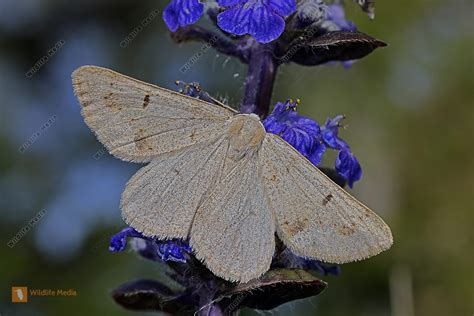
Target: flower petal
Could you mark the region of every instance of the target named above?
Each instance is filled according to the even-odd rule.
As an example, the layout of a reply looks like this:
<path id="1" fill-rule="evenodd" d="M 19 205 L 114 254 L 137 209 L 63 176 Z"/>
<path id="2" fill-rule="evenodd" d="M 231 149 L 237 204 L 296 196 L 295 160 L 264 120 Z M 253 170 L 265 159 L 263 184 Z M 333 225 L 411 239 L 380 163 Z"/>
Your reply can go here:
<path id="1" fill-rule="evenodd" d="M 296 11 L 296 0 L 219 0 L 218 2 L 221 6 L 230 7 L 218 15 L 218 26 L 225 31 L 237 35 L 242 35 L 249 34 L 255 38 L 258 42 L 265 43 L 271 42 L 277 38 L 283 33 L 285 26 L 285 22 L 282 16 L 286 16 Z"/>
<path id="2" fill-rule="evenodd" d="M 341 115 L 337 115 L 334 119 L 327 119 L 325 124 L 322 128 L 322 138 L 326 145 L 333 149 L 340 150 L 346 148 L 350 148 L 345 141 L 338 137 L 339 128 L 341 127 L 340 122 L 345 117 Z"/>
<path id="3" fill-rule="evenodd" d="M 178 17 L 174 7 L 175 7 L 174 2 L 173 0 L 164 10 L 163 13 L 163 19 L 165 22 L 170 31 L 175 32 L 179 27 Z"/>
<path id="4" fill-rule="evenodd" d="M 283 32 L 285 27 L 285 23 L 284 19 L 275 13 L 268 7 L 260 3 L 256 3 L 252 8 L 252 13 L 250 19 L 250 25 L 248 33 L 254 37 L 258 42 L 263 43 L 268 43 L 278 38 Z"/>
<path id="5" fill-rule="evenodd" d="M 118 233 L 111 237 L 109 248 L 109 251 L 114 252 L 119 252 L 123 251 L 126 247 L 127 243 L 127 238 L 130 237 L 144 238 L 143 235 L 134 229 L 130 227 L 127 227 L 123 229 Z"/>
<path id="6" fill-rule="evenodd" d="M 249 33 L 250 18 L 252 14 L 252 10 L 241 6 L 241 7 L 232 8 L 225 11 L 219 14 L 217 18 L 217 22 L 219 27 L 226 32 L 231 33 L 237 35 L 244 35 Z"/>
<path id="7" fill-rule="evenodd" d="M 202 15 L 204 10 L 204 5 L 197 0 L 172 0 L 163 12 L 163 18 L 169 29 L 174 32 L 180 27 L 195 23 Z"/>
<path id="8" fill-rule="evenodd" d="M 177 0 L 177 6 L 180 6 L 179 14 L 179 18 L 178 18 L 180 26 L 183 26 L 195 23 L 200 18 L 203 13 L 204 9 L 204 5 L 197 0 Z"/>
<path id="9" fill-rule="evenodd" d="M 139 254 L 149 259 L 154 260 L 158 258 L 164 261 L 186 262 L 186 258 L 185 253 L 191 253 L 192 251 L 191 247 L 185 242 L 181 240 L 172 240 L 160 241 L 155 239 L 155 238 L 143 236 L 142 234 L 131 227 L 126 227 L 112 237 L 110 242 L 109 251 L 114 252 L 119 252 L 124 250 L 127 245 L 127 238 L 133 237 L 134 238 L 138 238 L 142 240 L 142 242 L 133 244 L 133 247 Z"/>
<path id="10" fill-rule="evenodd" d="M 360 180 L 362 173 L 361 167 L 356 157 L 347 149 L 342 149 L 339 153 L 336 160 L 336 169 L 339 173 L 342 176 L 348 180 L 348 184 L 351 189 L 354 182 Z"/>
<path id="11" fill-rule="evenodd" d="M 274 12 L 281 16 L 285 17 L 290 15 L 296 11 L 296 0 L 270 0 L 268 1 L 268 5 L 272 8 Z"/>
<path id="12" fill-rule="evenodd" d="M 169 241 L 158 242 L 157 252 L 161 259 L 165 261 L 181 262 L 184 263 L 186 262 L 185 252 L 191 252 L 191 249 L 187 243 L 182 242 L 178 241 L 174 241 L 168 240 Z"/>
<path id="13" fill-rule="evenodd" d="M 240 4 L 242 4 L 248 1 L 249 0 L 219 0 L 217 1 L 219 5 L 219 6 L 224 7 L 228 7 Z"/>
<path id="14" fill-rule="evenodd" d="M 318 166 L 320 163 L 324 154 L 325 153 L 327 148 L 325 144 L 320 142 L 319 142 L 314 145 L 312 151 L 311 149 L 311 154 L 307 157 L 314 165 Z"/>

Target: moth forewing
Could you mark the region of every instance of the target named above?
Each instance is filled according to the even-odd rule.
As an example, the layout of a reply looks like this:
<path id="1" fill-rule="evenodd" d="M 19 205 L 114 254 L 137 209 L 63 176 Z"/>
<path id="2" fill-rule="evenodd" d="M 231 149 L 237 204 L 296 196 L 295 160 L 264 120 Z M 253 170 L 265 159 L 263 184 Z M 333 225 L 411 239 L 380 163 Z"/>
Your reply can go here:
<path id="1" fill-rule="evenodd" d="M 74 89 L 82 107 L 82 114 L 87 124 L 106 147 L 110 153 L 123 160 L 138 162 L 148 162 L 157 156 L 195 145 L 209 142 L 222 135 L 224 122 L 237 113 L 229 107 L 209 103 L 158 87 L 123 75 L 107 69 L 93 66 L 83 66 L 75 71 L 72 76 Z"/>
<path id="2" fill-rule="evenodd" d="M 264 166 L 264 176 L 263 180 L 267 201 L 276 218 L 276 230 L 281 240 L 294 252 L 299 255 L 333 263 L 345 263 L 364 259 L 375 255 L 389 248 L 393 242 L 390 229 L 376 214 L 362 204 L 333 182 L 285 141 L 273 134 L 267 134 L 263 144 L 261 161 Z"/>

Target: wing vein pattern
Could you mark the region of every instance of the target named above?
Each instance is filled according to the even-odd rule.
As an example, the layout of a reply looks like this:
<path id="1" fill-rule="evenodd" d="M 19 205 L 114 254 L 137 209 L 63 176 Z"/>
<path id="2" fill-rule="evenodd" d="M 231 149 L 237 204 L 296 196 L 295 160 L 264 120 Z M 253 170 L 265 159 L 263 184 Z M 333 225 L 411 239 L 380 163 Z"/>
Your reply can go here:
<path id="1" fill-rule="evenodd" d="M 261 275 L 269 269 L 275 246 L 274 235 L 275 230 L 272 212 L 268 209 L 261 183 L 262 168 L 259 164 L 258 153 L 255 152 L 243 158 L 223 179 L 219 186 L 199 208 L 197 212 L 191 229 L 190 242 L 198 258 L 204 261 L 207 266 L 217 275 L 231 281 L 246 282 Z"/>

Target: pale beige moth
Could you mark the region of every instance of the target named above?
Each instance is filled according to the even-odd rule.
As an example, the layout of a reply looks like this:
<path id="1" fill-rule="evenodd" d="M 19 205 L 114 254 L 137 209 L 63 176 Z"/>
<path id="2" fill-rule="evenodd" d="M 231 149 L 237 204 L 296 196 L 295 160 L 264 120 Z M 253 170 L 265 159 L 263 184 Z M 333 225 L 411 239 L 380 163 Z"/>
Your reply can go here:
<path id="1" fill-rule="evenodd" d="M 93 66 L 83 66 L 73 73 L 73 86 L 82 108 L 82 114 L 87 124 L 113 156 L 126 161 L 147 164 L 130 179 L 122 195 L 121 208 L 123 218 L 127 224 L 146 235 L 166 239 L 179 238 L 189 240 L 196 256 L 215 274 L 229 281 L 246 282 L 260 276 L 269 269 L 275 248 L 275 233 L 294 254 L 331 263 L 346 263 L 371 257 L 389 248 L 392 243 L 391 231 L 381 218 L 332 181 L 290 145 L 276 135 L 266 132 L 258 116 L 251 114 L 240 114 L 230 107 L 209 103 L 174 92 L 128 77 L 107 69 Z"/>

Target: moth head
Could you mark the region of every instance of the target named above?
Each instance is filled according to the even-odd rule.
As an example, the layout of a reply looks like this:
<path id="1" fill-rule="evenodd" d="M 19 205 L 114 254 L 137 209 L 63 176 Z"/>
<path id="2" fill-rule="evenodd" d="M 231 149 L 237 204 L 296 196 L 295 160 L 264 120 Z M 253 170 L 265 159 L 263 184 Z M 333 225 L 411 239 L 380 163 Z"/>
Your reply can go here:
<path id="1" fill-rule="evenodd" d="M 261 145 L 265 136 L 265 130 L 258 116 L 254 114 L 240 114 L 233 117 L 230 122 L 228 133 L 232 143 L 234 147 L 243 150 L 249 148 L 260 148 Z"/>

